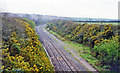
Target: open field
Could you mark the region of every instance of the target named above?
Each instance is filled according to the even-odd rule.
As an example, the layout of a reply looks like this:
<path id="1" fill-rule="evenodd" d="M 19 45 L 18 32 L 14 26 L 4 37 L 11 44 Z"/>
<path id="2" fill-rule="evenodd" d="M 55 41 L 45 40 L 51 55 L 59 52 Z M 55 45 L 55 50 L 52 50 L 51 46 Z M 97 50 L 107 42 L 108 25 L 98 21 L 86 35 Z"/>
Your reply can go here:
<path id="1" fill-rule="evenodd" d="M 93 22 L 76 22 L 74 23 L 81 24 L 93 24 L 104 25 L 111 24 L 116 25 L 120 24 L 120 23 L 112 22 L 108 23 L 110 22 L 105 23 L 103 22 L 99 23 L 101 22 L 95 22 L 97 23 Z"/>

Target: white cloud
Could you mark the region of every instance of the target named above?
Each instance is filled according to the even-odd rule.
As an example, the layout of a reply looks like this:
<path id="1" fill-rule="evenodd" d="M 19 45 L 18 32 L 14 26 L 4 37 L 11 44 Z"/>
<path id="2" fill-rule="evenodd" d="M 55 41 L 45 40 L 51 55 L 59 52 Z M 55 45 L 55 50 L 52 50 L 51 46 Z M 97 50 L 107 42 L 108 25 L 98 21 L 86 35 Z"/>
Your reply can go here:
<path id="1" fill-rule="evenodd" d="M 30 13 L 49 15 L 65 16 L 70 17 L 85 17 L 102 18 L 116 18 L 117 20 L 118 10 L 118 5 L 117 5 L 119 0 L 7 0 L 5 1 L 6 7 L 6 11 L 12 12 L 23 13 Z"/>

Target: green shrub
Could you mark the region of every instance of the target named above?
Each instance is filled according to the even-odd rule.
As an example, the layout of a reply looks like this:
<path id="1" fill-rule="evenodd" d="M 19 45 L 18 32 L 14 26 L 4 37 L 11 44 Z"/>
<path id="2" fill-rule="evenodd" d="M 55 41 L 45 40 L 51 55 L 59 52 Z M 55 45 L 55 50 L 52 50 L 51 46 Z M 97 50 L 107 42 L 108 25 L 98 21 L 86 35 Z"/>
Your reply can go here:
<path id="1" fill-rule="evenodd" d="M 35 22 L 26 18 L 23 18 L 24 21 L 30 24 L 30 27 L 33 29 L 35 29 Z"/>
<path id="2" fill-rule="evenodd" d="M 26 21 L 21 18 L 17 18 L 10 16 L 9 16 L 2 14 L 4 15 L 3 18 L 3 26 L 4 28 L 2 34 L 3 38 L 2 39 L 2 46 L 0 46 L 1 50 L 0 48 L 1 55 L 2 55 L 0 59 L 1 61 L 0 72 L 7 73 L 5 72 L 16 73 L 21 72 L 25 72 L 25 73 L 29 71 L 29 72 L 36 71 L 41 71 L 39 72 L 46 71 L 52 71 L 54 70 L 53 67 L 50 62 L 49 59 L 46 54 L 42 45 L 38 39 L 38 35 L 36 35 L 35 28 L 34 30 L 30 23 Z M 28 18 L 27 20 L 29 21 Z M 8 30 L 9 28 L 9 32 Z"/>
<path id="3" fill-rule="evenodd" d="M 36 33 L 37 38 L 39 39 L 39 35 Z"/>
<path id="4" fill-rule="evenodd" d="M 11 55 L 15 56 L 13 55 L 18 54 L 19 54 L 21 50 L 19 46 L 16 44 L 12 44 L 11 49 L 10 48 Z"/>
<path id="5" fill-rule="evenodd" d="M 106 65 L 110 66 L 110 69 L 116 70 L 120 69 L 120 65 L 119 67 L 120 63 L 119 57 L 120 59 L 119 51 L 120 51 L 118 39 L 117 38 L 115 39 L 116 38 L 113 39 L 108 42 L 107 43 L 105 39 L 102 43 L 98 44 L 98 46 L 94 46 L 93 50 L 95 53 L 95 55 L 100 61 L 103 66 Z"/>

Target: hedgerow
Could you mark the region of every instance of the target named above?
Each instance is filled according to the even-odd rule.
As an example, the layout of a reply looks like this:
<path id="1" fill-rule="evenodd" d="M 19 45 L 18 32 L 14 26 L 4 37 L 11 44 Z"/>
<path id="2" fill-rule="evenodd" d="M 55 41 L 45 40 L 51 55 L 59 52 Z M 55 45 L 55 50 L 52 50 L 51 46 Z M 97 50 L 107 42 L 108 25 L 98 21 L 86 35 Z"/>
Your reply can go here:
<path id="1" fill-rule="evenodd" d="M 38 36 L 36 36 L 36 33 L 33 27 L 32 29 L 31 27 L 35 26 L 28 23 L 28 18 L 27 21 L 22 21 L 25 19 L 13 17 L 6 14 L 3 14 L 3 30 L 2 34 L 3 38 L 2 37 L 3 41 L 3 43 L 0 50 L 2 53 L 1 52 L 2 58 L 1 57 L 2 64 L 1 71 L 11 71 L 9 72 L 14 71 L 16 72 L 17 71 L 25 72 L 32 71 L 30 72 L 35 71 L 41 71 L 39 72 L 48 71 L 54 71 L 54 69 L 50 62 L 50 61 L 45 52 L 42 45 L 38 39 Z"/>
<path id="2" fill-rule="evenodd" d="M 120 51 L 120 48 L 118 48 L 118 44 L 119 44 L 118 40 L 114 40 L 120 38 L 118 35 L 118 29 L 117 29 L 119 25 L 114 25 L 110 24 L 104 25 L 100 24 L 102 25 L 92 24 L 88 24 L 84 23 L 86 24 L 75 23 L 71 21 L 63 20 L 56 20 L 54 21 L 53 21 L 47 24 L 46 28 L 55 32 L 60 35 L 60 36 L 66 38 L 64 39 L 68 40 L 82 44 L 86 46 L 89 46 L 91 51 L 91 55 L 92 55 L 99 59 L 100 60 L 99 65 L 97 64 L 95 65 L 99 66 L 103 66 L 109 69 L 114 70 L 119 70 L 120 68 L 120 66 L 117 66 L 120 64 L 119 60 L 120 56 L 118 56 L 118 52 Z"/>

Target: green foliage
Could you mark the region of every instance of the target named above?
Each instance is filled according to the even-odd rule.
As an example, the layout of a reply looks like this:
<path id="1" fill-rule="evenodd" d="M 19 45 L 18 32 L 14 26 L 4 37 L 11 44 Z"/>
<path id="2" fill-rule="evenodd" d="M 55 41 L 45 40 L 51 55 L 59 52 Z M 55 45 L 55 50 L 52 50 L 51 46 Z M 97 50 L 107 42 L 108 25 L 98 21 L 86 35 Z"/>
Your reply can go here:
<path id="1" fill-rule="evenodd" d="M 65 21 L 59 20 L 57 21 L 53 21 L 53 22 L 49 24 L 48 23 L 46 28 L 55 32 L 60 35 L 60 36 L 65 38 L 65 39 L 77 42 L 81 44 L 83 44 L 87 46 L 90 46 L 91 48 L 95 47 L 93 46 L 96 45 L 101 42 L 105 39 L 107 39 L 109 42 L 109 40 L 112 36 L 116 35 L 116 31 L 117 31 L 116 27 L 118 26 L 114 25 L 116 26 L 109 24 L 111 25 L 98 25 L 92 24 L 94 25 L 84 24 L 77 24 L 70 21 Z"/>
<path id="2" fill-rule="evenodd" d="M 55 21 L 53 21 L 46 26 L 49 31 L 51 31 L 51 30 L 55 32 L 60 35 L 60 36 L 66 38 L 64 39 L 69 40 L 77 43 L 82 44 L 86 46 L 89 46 L 90 48 L 91 55 L 92 55 L 99 59 L 100 62 L 98 62 L 97 61 L 96 66 L 102 66 L 110 69 L 116 70 L 120 67 L 117 66 L 120 64 L 120 62 L 118 62 L 118 57 L 119 59 L 118 52 L 119 52 L 118 49 L 118 43 L 120 42 L 116 42 L 119 40 L 114 40 L 120 38 L 115 36 L 117 35 L 119 30 L 117 29 L 119 25 L 115 25 L 109 24 L 104 25 L 88 24 L 75 23 L 71 21 L 57 20 Z M 116 64 L 116 68 L 115 66 Z"/>
<path id="3" fill-rule="evenodd" d="M 16 55 L 14 54 L 19 54 L 21 50 L 19 46 L 16 44 L 12 44 L 10 51 L 11 55 L 14 56 Z"/>
<path id="4" fill-rule="evenodd" d="M 98 46 L 94 46 L 93 50 L 95 54 L 93 55 L 95 56 L 99 59 L 103 66 L 105 65 L 112 66 L 110 68 L 115 70 L 119 70 L 120 68 L 120 62 L 119 58 L 120 58 L 119 52 L 120 50 L 119 46 L 118 39 L 117 37 L 113 37 L 115 38 L 113 39 L 108 42 L 107 43 L 105 39 L 102 43 L 98 44 Z"/>
<path id="5" fill-rule="evenodd" d="M 66 40 L 59 35 L 51 30 L 49 32 L 55 36 L 59 39 L 63 41 L 64 41 Z"/>
<path id="6" fill-rule="evenodd" d="M 39 35 L 36 33 L 37 38 L 39 39 Z"/>
<path id="7" fill-rule="evenodd" d="M 16 18 L 8 15 L 4 15 L 3 13 L 3 29 L 4 27 L 2 34 L 3 38 L 2 39 L 3 44 L 2 44 L 0 51 L 2 51 L 1 56 L 2 54 L 2 58 L 0 58 L 0 59 L 2 62 L 2 67 L 0 67 L 0 68 L 2 71 L 3 72 L 7 71 L 12 72 L 16 71 L 15 72 L 19 71 L 22 72 L 22 71 L 26 72 L 31 71 L 31 72 L 36 71 L 41 71 L 39 72 L 48 71 L 52 71 L 54 70 L 52 65 L 51 64 L 49 59 L 45 53 L 44 49 L 42 45 L 38 39 L 39 37 L 36 33 L 33 27 L 34 27 L 34 23 L 31 20 L 25 19 L 27 21 L 23 21 L 23 19 L 21 18 Z M 29 24 L 30 23 L 32 24 Z"/>
<path id="8" fill-rule="evenodd" d="M 35 22 L 26 18 L 23 18 L 24 21 L 29 23 L 31 28 L 34 29 L 35 29 Z"/>

